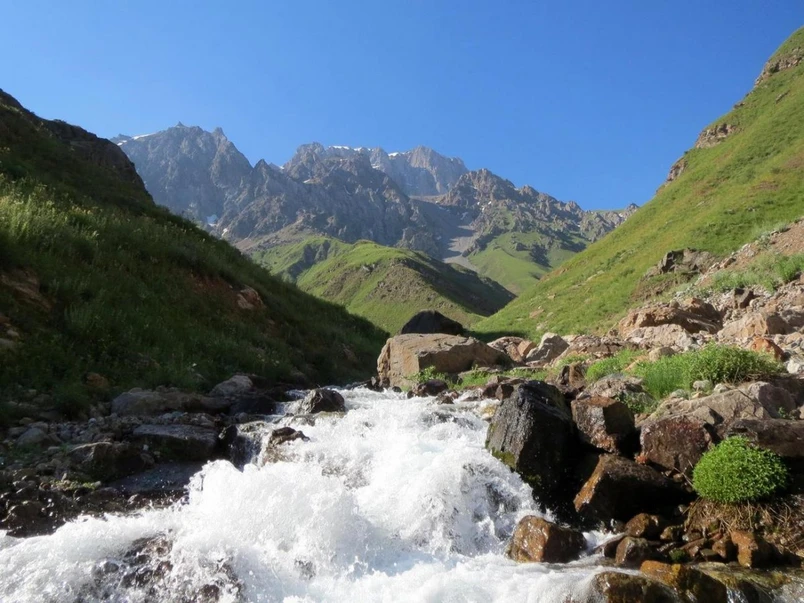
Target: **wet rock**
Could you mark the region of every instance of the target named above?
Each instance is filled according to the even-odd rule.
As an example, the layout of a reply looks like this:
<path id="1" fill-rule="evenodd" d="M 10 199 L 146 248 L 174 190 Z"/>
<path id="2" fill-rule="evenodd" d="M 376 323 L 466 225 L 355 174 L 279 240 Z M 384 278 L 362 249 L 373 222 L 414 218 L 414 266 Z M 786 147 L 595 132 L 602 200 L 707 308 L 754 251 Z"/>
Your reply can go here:
<path id="1" fill-rule="evenodd" d="M 577 559 L 585 547 L 585 540 L 582 533 L 576 530 L 561 527 L 542 518 L 534 516 L 527 516 L 518 523 L 507 551 L 508 556 L 518 562 L 531 562 L 564 563 Z"/>
<path id="2" fill-rule="evenodd" d="M 401 329 L 399 335 L 410 334 L 437 334 L 460 335 L 464 334 L 464 327 L 458 322 L 445 316 L 439 312 L 434 310 L 426 310 L 416 313 Z"/>
<path id="3" fill-rule="evenodd" d="M 140 449 L 127 442 L 99 442 L 76 446 L 69 453 L 69 457 L 78 470 L 97 480 L 106 481 L 112 480 L 143 471 L 150 467 L 153 463 L 152 459 L 142 453 Z"/>
<path id="4" fill-rule="evenodd" d="M 632 413 L 625 404 L 611 398 L 591 397 L 572 401 L 572 415 L 579 432 L 580 438 L 585 442 L 599 449 L 614 453 L 626 451 L 631 438 L 635 433 L 634 419 Z"/>
<path id="5" fill-rule="evenodd" d="M 643 561 L 655 558 L 656 554 L 650 542 L 643 538 L 638 538 L 627 536 L 618 544 L 615 555 L 615 563 L 622 567 L 639 567 Z"/>
<path id="6" fill-rule="evenodd" d="M 540 496 L 550 497 L 557 493 L 563 480 L 571 470 L 574 447 L 574 427 L 569 409 L 563 396 L 558 389 L 543 382 L 532 381 L 517 386 L 512 396 L 504 400 L 496 412 L 489 427 L 486 443 L 486 447 L 494 455 L 529 481 Z"/>
<path id="7" fill-rule="evenodd" d="M 300 439 L 304 441 L 309 441 L 309 438 L 301 431 L 285 426 L 287 427 L 281 427 L 273 430 L 269 438 L 269 445 L 278 446 L 284 443 Z"/>
<path id="8" fill-rule="evenodd" d="M 658 561 L 648 560 L 640 565 L 641 573 L 651 578 L 661 582 L 683 594 L 692 601 L 716 603 L 729 601 L 729 593 L 726 585 L 694 567 L 687 565 L 662 563 Z"/>
<path id="9" fill-rule="evenodd" d="M 309 392 L 299 404 L 296 410 L 296 414 L 311 414 L 323 412 L 345 412 L 346 410 L 344 398 L 337 391 L 324 388 L 319 388 Z"/>
<path id="10" fill-rule="evenodd" d="M 265 435 L 269 431 L 270 424 L 264 421 L 252 421 L 245 423 L 227 426 L 220 436 L 226 449 L 228 458 L 236 467 L 241 468 L 258 456 L 262 448 L 262 442 Z"/>
<path id="11" fill-rule="evenodd" d="M 429 379 L 413 387 L 411 391 L 414 396 L 424 397 L 435 396 L 449 389 L 449 385 L 445 381 L 438 379 Z"/>
<path id="12" fill-rule="evenodd" d="M 4 520 L 0 523 L 0 527 L 18 536 L 26 535 L 36 528 L 41 518 L 44 508 L 40 502 L 32 500 L 25 500 L 11 506 Z"/>
<path id="13" fill-rule="evenodd" d="M 653 469 L 616 456 L 605 455 L 600 458 L 594 471 L 575 498 L 575 508 L 581 516 L 590 517 L 598 521 L 607 522 L 614 518 L 625 522 L 639 512 L 660 512 L 688 499 L 688 495 L 675 483 Z"/>
<path id="14" fill-rule="evenodd" d="M 629 520 L 625 527 L 625 533 L 634 538 L 642 538 L 650 540 L 655 540 L 661 535 L 664 529 L 666 522 L 659 516 L 646 513 L 640 513 Z"/>
<path id="15" fill-rule="evenodd" d="M 140 495 L 148 499 L 160 498 L 164 497 L 169 498 L 184 494 L 185 490 L 191 479 L 202 467 L 204 463 L 196 462 L 187 463 L 166 463 L 160 464 L 149 470 L 117 480 L 108 485 L 128 495 Z"/>
<path id="16" fill-rule="evenodd" d="M 675 470 L 690 476 L 695 465 L 714 442 L 710 432 L 711 426 L 706 422 L 694 417 L 683 415 L 678 415 L 644 422 L 641 426 L 640 438 L 641 446 L 641 454 L 644 459 L 665 469 Z"/>
<path id="17" fill-rule="evenodd" d="M 137 427 L 132 434 L 132 440 L 148 445 L 149 449 L 162 460 L 189 461 L 204 461 L 214 458 L 218 452 L 218 434 L 216 430 L 208 428 L 181 424 L 157 425 L 144 424 Z"/>
<path id="18" fill-rule="evenodd" d="M 510 363 L 510 359 L 504 354 L 473 338 L 441 334 L 424 335 L 416 334 L 407 334 L 390 338 L 386 343 L 378 359 L 378 375 L 382 383 L 388 386 L 410 387 L 415 384 L 410 377 L 430 367 L 436 372 L 446 374 L 458 374 L 476 367 L 488 367 Z"/>
<path id="19" fill-rule="evenodd" d="M 662 583 L 643 576 L 612 571 L 605 571 L 595 575 L 591 584 L 591 596 L 588 602 L 603 603 L 680 603 L 680 598 L 676 596 L 670 588 Z"/>
<path id="20" fill-rule="evenodd" d="M 750 568 L 766 567 L 772 563 L 774 555 L 774 548 L 761 537 L 753 532 L 743 531 L 731 531 L 730 536 L 732 541 L 737 548 L 737 559 L 740 565 Z"/>
<path id="21" fill-rule="evenodd" d="M 529 362 L 550 362 L 556 359 L 569 348 L 569 343 L 559 335 L 554 333 L 545 333 L 541 339 L 538 348 L 529 352 L 525 359 Z"/>

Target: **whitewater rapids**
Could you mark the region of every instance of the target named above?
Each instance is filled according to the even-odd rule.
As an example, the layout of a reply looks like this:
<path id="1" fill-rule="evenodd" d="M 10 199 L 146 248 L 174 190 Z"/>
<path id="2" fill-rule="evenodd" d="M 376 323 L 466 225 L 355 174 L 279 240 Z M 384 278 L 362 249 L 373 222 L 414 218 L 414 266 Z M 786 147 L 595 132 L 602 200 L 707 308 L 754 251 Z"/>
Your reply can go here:
<path id="1" fill-rule="evenodd" d="M 537 513 L 529 487 L 483 448 L 488 424 L 477 415 L 478 403 L 460 402 L 453 406 L 436 405 L 433 399 L 359 390 L 343 391 L 348 410 L 344 417 L 319 416 L 313 426 L 287 416 L 274 426 L 289 425 L 304 432 L 310 441 L 297 440 L 281 445 L 282 458 L 276 462 L 248 464 L 241 472 L 227 461 L 210 462 L 192 479 L 187 499 L 169 508 L 83 519 L 66 524 L 51 535 L 19 539 L 0 535 L 0 600 L 5 602 L 174 601 L 217 579 L 220 601 L 289 602 L 561 602 L 585 599 L 591 577 L 599 570 L 593 557 L 569 565 L 517 564 L 505 557 L 504 548 L 519 518 Z M 100 570 L 120 561 L 137 540 L 162 536 L 172 544 L 167 572 L 157 598 L 144 587 L 124 582 Z M 587 535 L 590 547 L 596 537 Z"/>

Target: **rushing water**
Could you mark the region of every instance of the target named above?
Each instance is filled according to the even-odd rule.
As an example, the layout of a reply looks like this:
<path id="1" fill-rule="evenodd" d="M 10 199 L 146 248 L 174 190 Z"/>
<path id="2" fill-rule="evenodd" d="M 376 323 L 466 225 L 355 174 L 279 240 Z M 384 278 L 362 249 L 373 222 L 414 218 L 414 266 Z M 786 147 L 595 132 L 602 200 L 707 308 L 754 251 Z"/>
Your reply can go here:
<path id="1" fill-rule="evenodd" d="M 52 535 L 22 539 L 0 536 L 0 601 L 170 601 L 195 596 L 213 582 L 222 601 L 434 601 L 562 602 L 582 599 L 596 567 L 593 559 L 562 566 L 514 563 L 504 556 L 505 545 L 519 517 L 536 513 L 529 487 L 483 449 L 487 424 L 479 418 L 475 402 L 440 407 L 430 399 L 405 399 L 402 395 L 355 390 L 343 392 L 349 409 L 345 417 L 319 416 L 313 425 L 297 423 L 289 416 L 278 422 L 302 430 L 311 440 L 283 443 L 279 461 L 249 464 L 241 471 L 226 461 L 211 462 L 193 479 L 187 500 L 170 508 L 102 518 L 88 518 L 65 525 Z M 173 544 L 163 551 L 159 582 L 122 579 L 134 542 L 157 536 Z"/>

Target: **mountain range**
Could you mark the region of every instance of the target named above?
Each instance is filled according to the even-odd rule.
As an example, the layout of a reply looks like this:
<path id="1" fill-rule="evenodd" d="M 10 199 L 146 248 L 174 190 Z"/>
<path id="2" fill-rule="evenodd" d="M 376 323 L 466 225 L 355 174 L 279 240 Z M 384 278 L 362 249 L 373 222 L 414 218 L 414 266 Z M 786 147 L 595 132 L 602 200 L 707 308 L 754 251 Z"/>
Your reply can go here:
<path id="1" fill-rule="evenodd" d="M 319 143 L 303 144 L 283 167 L 260 160 L 253 167 L 219 128 L 212 132 L 180 124 L 164 131 L 142 136 L 118 136 L 114 140 L 132 160 L 156 202 L 202 225 L 250 254 L 300 242 L 311 236 L 330 236 L 350 244 L 367 239 L 381 245 L 424 252 L 434 259 L 456 263 L 496 280 L 515 293 L 623 222 L 637 207 L 632 205 L 619 212 L 583 211 L 575 202 L 563 203 L 528 186 L 520 188 L 485 169 L 469 171 L 461 159 L 446 157 L 427 147 L 389 153 L 380 148 L 325 147 Z"/>

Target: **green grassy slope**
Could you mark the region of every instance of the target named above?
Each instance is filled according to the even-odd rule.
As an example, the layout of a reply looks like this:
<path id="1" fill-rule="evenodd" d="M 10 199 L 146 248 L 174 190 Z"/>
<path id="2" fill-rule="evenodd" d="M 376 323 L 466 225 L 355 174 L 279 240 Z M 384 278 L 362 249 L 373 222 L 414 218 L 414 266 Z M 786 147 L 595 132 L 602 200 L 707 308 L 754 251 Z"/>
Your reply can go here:
<path id="1" fill-rule="evenodd" d="M 564 333 L 603 330 L 610 326 L 636 301 L 645 285 L 640 279 L 668 250 L 690 247 L 725 255 L 752 239 L 759 233 L 804 214 L 804 66 L 803 62 L 794 67 L 778 71 L 761 83 L 731 111 L 709 127 L 729 124 L 736 130 L 714 147 L 691 149 L 681 160 L 687 165 L 680 176 L 659 190 L 654 198 L 614 231 L 549 274 L 500 312 L 476 325 L 476 329 L 485 332 L 514 331 L 533 336 L 546 329 Z M 780 48 L 771 60 L 775 62 L 804 49 L 804 29 L 800 29 Z"/>
<path id="2" fill-rule="evenodd" d="M 325 300 L 341 304 L 353 313 L 366 318 L 389 332 L 396 332 L 416 312 L 425 309 L 435 309 L 467 326 L 503 307 L 512 298 L 511 294 L 495 282 L 480 278 L 470 270 L 437 261 L 420 252 L 386 247 L 367 241 L 350 244 L 326 237 L 312 237 L 300 242 L 257 252 L 254 258 L 273 273 L 296 282 L 301 289 Z"/>
<path id="3" fill-rule="evenodd" d="M 0 95 L 0 345 L 0 400 L 18 399 L 29 389 L 52 393 L 56 404 L 75 412 L 88 401 L 91 392 L 82 384 L 87 372 L 97 372 L 108 378 L 114 389 L 161 384 L 204 388 L 239 371 L 258 373 L 279 382 L 296 380 L 299 371 L 318 382 L 344 381 L 369 374 L 386 334 L 336 306 L 321 301 L 276 278 L 231 247 L 155 205 L 138 181 L 126 181 L 106 166 L 102 157 L 94 161 L 53 136 L 45 121 L 15 105 L 9 97 Z M 238 306 L 238 292 L 247 285 L 259 293 L 266 307 L 248 310 Z"/>

